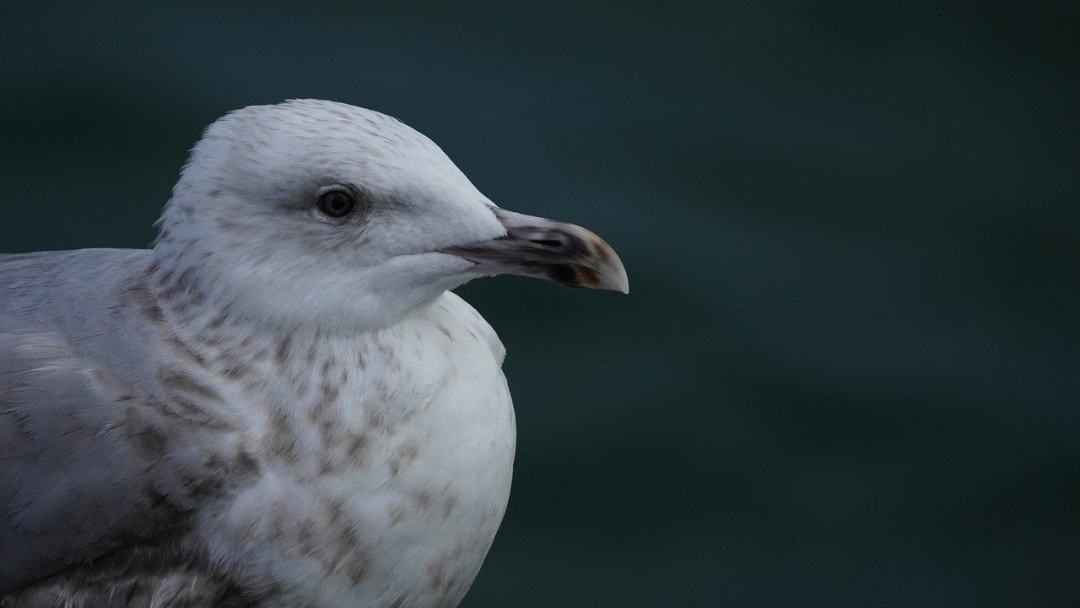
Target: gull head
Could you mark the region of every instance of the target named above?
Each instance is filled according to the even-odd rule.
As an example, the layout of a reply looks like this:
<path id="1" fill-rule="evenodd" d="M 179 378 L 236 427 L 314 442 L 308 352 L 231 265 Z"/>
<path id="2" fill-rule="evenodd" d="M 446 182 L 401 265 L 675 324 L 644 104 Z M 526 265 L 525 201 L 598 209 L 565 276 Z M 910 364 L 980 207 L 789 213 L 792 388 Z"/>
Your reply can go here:
<path id="1" fill-rule="evenodd" d="M 451 289 L 480 276 L 515 274 L 544 278 L 569 286 L 628 291 L 627 275 L 617 255 L 602 239 L 581 227 L 503 210 L 483 196 L 433 141 L 390 116 L 345 104 L 314 100 L 294 100 L 279 104 L 242 108 L 215 121 L 195 146 L 159 222 L 153 278 L 158 291 L 186 306 L 213 303 L 231 316 L 280 327 L 311 327 L 323 329 L 372 329 L 388 326 Z"/>

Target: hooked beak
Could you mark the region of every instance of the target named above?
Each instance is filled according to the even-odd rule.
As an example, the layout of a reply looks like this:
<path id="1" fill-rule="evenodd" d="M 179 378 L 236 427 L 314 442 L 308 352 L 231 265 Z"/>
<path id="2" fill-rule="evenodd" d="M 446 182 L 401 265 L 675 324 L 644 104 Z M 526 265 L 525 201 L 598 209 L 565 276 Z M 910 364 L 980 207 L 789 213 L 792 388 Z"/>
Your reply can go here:
<path id="1" fill-rule="evenodd" d="M 567 286 L 611 290 L 629 294 L 628 277 L 621 261 L 613 249 L 597 235 L 579 226 L 511 212 L 496 208 L 494 212 L 497 218 L 507 229 L 506 235 L 490 241 L 442 249 L 441 252 L 458 256 L 476 264 L 474 271 L 488 275 L 513 274 L 548 279 Z"/>

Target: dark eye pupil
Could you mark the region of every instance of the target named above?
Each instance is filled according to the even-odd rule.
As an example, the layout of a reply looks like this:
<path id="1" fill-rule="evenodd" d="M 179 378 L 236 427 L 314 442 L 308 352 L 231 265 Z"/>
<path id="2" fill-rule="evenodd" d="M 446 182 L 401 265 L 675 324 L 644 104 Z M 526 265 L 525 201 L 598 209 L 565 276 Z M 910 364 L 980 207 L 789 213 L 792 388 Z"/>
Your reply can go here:
<path id="1" fill-rule="evenodd" d="M 354 201 L 350 195 L 340 190 L 335 190 L 321 195 L 319 202 L 319 206 L 322 212 L 329 216 L 337 218 L 342 217 L 350 212 L 354 205 Z"/>

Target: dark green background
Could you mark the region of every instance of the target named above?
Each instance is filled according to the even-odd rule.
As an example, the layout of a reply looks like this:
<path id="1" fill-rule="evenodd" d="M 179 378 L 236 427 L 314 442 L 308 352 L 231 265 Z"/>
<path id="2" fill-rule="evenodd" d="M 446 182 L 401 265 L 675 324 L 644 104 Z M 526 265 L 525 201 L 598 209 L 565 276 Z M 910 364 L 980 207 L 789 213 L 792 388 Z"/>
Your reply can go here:
<path id="1" fill-rule="evenodd" d="M 516 397 L 520 435 L 514 492 L 504 526 L 465 606 L 1080 606 L 1080 251 L 1076 208 L 1080 198 L 1080 3 L 739 2 L 643 7 L 620 2 L 569 5 L 394 3 L 371 6 L 341 2 L 215 4 L 191 1 L 177 4 L 29 3 L 0 10 L 0 251 L 144 245 L 186 153 L 204 126 L 228 109 L 298 96 L 335 99 L 392 113 L 437 140 L 489 198 L 510 209 L 573 221 L 595 229 L 618 249 L 631 274 L 632 296 L 568 290 L 526 279 L 483 280 L 460 290 L 499 331 L 510 352 L 505 367 Z"/>

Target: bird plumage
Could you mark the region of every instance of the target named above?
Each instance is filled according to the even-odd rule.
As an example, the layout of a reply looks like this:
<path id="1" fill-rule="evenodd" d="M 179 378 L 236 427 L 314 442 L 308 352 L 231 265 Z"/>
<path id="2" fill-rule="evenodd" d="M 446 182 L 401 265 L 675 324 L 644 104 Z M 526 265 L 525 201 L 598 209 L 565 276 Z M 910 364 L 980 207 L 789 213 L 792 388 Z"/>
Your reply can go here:
<path id="1" fill-rule="evenodd" d="M 508 498 L 514 443 L 513 411 L 499 367 L 504 350 L 488 324 L 452 293 L 390 328 L 346 339 L 300 330 L 272 338 L 251 335 L 207 316 L 181 320 L 146 287 L 150 258 L 145 252 L 100 250 L 0 259 L 0 277 L 9 293 L 25 294 L 6 299 L 0 329 L 4 405 L 0 425 L 3 435 L 0 540 L 4 591 L 23 587 L 20 597 L 72 597 L 94 607 L 105 596 L 160 598 L 174 593 L 178 580 L 199 581 L 187 591 L 201 597 L 230 595 L 262 605 L 296 605 L 310 598 L 318 605 L 428 605 L 455 604 L 468 588 L 496 531 Z"/>
<path id="2" fill-rule="evenodd" d="M 504 515 L 510 489 L 515 441 L 514 412 L 501 366 L 505 350 L 490 326 L 450 289 L 479 276 L 508 272 L 551 278 L 572 285 L 627 290 L 626 274 L 611 248 L 583 228 L 501 211 L 482 195 L 431 141 L 391 117 L 342 104 L 305 100 L 239 110 L 214 123 L 194 149 L 159 223 L 159 235 L 151 250 L 91 250 L 0 255 L 0 606 L 359 606 L 400 608 L 456 605 L 472 584 Z M 345 213 L 322 206 L 331 190 Z"/>

